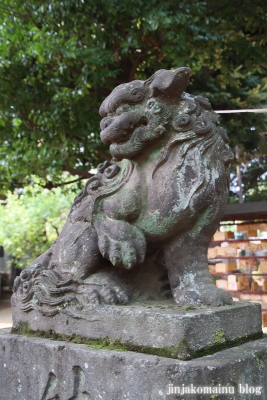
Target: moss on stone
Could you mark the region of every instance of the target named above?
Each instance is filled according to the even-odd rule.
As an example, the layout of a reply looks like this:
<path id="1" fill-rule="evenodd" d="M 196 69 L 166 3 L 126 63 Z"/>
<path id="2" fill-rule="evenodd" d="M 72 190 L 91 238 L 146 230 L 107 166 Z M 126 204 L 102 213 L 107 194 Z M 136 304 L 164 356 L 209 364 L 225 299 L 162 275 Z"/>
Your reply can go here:
<path id="1" fill-rule="evenodd" d="M 195 310 L 196 308 L 197 307 L 189 306 L 187 308 L 186 306 L 186 311 Z"/>
<path id="2" fill-rule="evenodd" d="M 260 368 L 260 370 L 264 368 L 265 364 L 265 360 L 263 359 L 265 359 L 264 354 L 257 354 L 256 357 L 256 363 L 259 370 Z"/>
<path id="3" fill-rule="evenodd" d="M 225 343 L 226 339 L 225 332 L 221 329 L 219 329 L 215 331 L 214 343 L 216 344 L 220 344 Z"/>
<path id="4" fill-rule="evenodd" d="M 191 349 L 186 340 L 184 340 L 177 346 L 159 348 L 135 345 L 128 342 L 124 343 L 117 339 L 115 340 L 107 337 L 99 339 L 93 338 L 87 338 L 77 335 L 69 335 L 56 333 L 50 329 L 49 331 L 33 330 L 30 329 L 28 322 L 20 324 L 17 328 L 12 328 L 11 333 L 19 334 L 31 337 L 36 337 L 60 341 L 65 341 L 79 344 L 83 344 L 93 349 L 112 350 L 123 352 L 124 351 L 130 351 L 175 359 L 188 360 L 213 354 L 219 351 L 225 350 L 225 349 L 238 346 L 253 340 L 261 339 L 263 336 L 261 332 L 253 335 L 247 335 L 246 337 L 231 341 L 226 339 L 223 343 L 220 341 L 222 337 L 221 333 L 218 333 L 218 340 L 213 346 L 195 351 Z"/>

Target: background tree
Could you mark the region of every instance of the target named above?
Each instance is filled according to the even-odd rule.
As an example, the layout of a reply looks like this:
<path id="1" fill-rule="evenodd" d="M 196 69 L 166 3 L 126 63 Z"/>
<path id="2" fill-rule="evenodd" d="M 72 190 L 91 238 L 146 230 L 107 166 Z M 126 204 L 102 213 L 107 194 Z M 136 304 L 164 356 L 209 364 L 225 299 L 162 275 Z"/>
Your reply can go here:
<path id="1" fill-rule="evenodd" d="M 267 140 L 263 140 L 261 144 L 259 151 L 254 151 L 250 153 L 243 152 L 242 157 L 240 161 L 240 166 L 242 177 L 243 187 L 243 191 L 245 195 L 245 201 L 256 201 L 267 200 Z M 237 181 L 237 177 L 232 173 L 232 191 L 230 199 L 231 202 L 236 202 L 238 198 L 238 187 L 235 192 L 235 186 L 238 186 Z"/>
<path id="2" fill-rule="evenodd" d="M 146 79 L 158 69 L 188 66 L 192 68 L 192 77 L 188 91 L 209 97 L 214 109 L 259 108 L 266 107 L 267 77 L 267 64 L 266 60 L 267 38 L 266 4 L 264 0 L 221 1 L 172 0 L 160 2 L 156 0 L 97 0 L 52 0 L 45 2 L 38 0 L 1 0 L 0 9 L 0 188 L 3 194 L 8 189 L 24 186 L 30 181 L 32 174 L 38 175 L 42 186 L 50 189 L 67 182 L 90 177 L 88 171 L 109 155 L 99 138 L 99 120 L 98 109 L 102 101 L 116 85 L 137 78 Z M 238 142 L 245 153 L 259 154 L 262 145 L 260 133 L 266 131 L 266 114 L 230 114 L 223 116 L 223 124 L 227 127 L 233 148 Z M 65 170 L 71 175 L 67 181 L 62 174 Z"/>
<path id="3" fill-rule="evenodd" d="M 69 192 L 63 194 L 61 188 L 56 188 L 51 190 L 45 189 L 41 190 L 35 185 L 27 186 L 22 190 L 19 190 L 12 194 L 8 194 L 6 199 L 0 208 L 0 243 L 8 254 L 12 256 L 12 261 L 19 267 L 28 267 L 33 260 L 51 246 L 57 237 L 68 215 L 74 195 Z"/>

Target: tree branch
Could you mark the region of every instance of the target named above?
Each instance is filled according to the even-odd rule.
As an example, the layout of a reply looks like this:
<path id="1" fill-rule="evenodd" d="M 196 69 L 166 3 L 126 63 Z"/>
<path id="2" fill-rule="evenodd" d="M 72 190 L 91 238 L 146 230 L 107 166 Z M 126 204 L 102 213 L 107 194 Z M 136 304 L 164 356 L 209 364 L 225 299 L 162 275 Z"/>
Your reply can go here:
<path id="1" fill-rule="evenodd" d="M 52 224 L 52 226 L 55 230 L 57 234 L 58 237 L 59 235 L 59 231 L 57 227 Z"/>
<path id="2" fill-rule="evenodd" d="M 110 161 L 111 159 L 112 158 L 110 154 L 106 152 L 103 148 L 99 147 L 96 147 L 95 149 L 99 155 L 103 157 L 105 160 Z"/>
<path id="3" fill-rule="evenodd" d="M 37 184 L 40 186 L 45 189 L 51 190 L 51 189 L 63 186 L 74 183 L 80 181 L 84 179 L 83 177 L 80 177 L 71 181 L 58 183 L 59 184 L 54 184 L 53 182 L 49 181 L 47 181 L 45 185 Z"/>
<path id="4" fill-rule="evenodd" d="M 90 173 L 89 172 L 84 170 L 76 169 L 72 167 L 71 166 L 68 161 L 67 161 L 65 165 L 64 166 L 64 170 L 68 172 L 72 175 L 77 175 L 81 177 L 83 179 L 88 179 L 94 175 Z"/>

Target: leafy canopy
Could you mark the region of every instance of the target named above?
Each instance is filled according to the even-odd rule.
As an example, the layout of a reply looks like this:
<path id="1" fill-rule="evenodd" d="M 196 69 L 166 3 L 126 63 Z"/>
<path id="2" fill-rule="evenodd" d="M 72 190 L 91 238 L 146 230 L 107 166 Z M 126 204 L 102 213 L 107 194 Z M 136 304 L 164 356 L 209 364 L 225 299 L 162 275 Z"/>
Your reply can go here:
<path id="1" fill-rule="evenodd" d="M 52 0 L 45 2 L 38 0 L 0 0 L 0 189 L 2 193 L 27 184 L 32 174 L 39 176 L 42 187 L 51 188 L 66 183 L 62 176 L 62 170 L 76 176 L 68 180 L 82 179 L 90 176 L 89 170 L 108 156 L 106 147 L 100 142 L 98 109 L 102 101 L 116 85 L 137 78 L 146 79 L 158 69 L 188 66 L 192 68 L 192 77 L 188 91 L 209 97 L 215 109 L 266 108 L 267 76 L 266 52 L 267 46 L 267 22 L 265 0 L 244 0 L 240 2 L 225 0 L 216 1 L 174 0 L 163 1 L 127 0 Z M 266 131 L 266 114 L 230 114 L 223 117 L 223 123 L 228 129 L 232 147 L 238 142 L 246 152 L 258 151 L 260 140 L 260 132 Z"/>

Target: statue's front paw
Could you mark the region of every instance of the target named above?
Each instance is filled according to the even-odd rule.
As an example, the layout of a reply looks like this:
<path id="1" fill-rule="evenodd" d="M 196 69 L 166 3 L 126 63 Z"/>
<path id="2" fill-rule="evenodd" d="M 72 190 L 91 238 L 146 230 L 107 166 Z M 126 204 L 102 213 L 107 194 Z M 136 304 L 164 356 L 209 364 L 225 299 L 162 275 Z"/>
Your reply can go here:
<path id="1" fill-rule="evenodd" d="M 84 281 L 83 285 L 79 289 L 80 293 L 83 293 L 84 302 L 97 305 L 98 304 L 128 304 L 130 300 L 129 292 L 125 286 L 112 276 L 109 274 L 104 272 L 100 272 L 92 275 Z"/>
<path id="2" fill-rule="evenodd" d="M 112 239 L 107 235 L 103 235 L 99 241 L 99 248 L 101 253 L 103 257 L 109 259 L 112 264 L 117 267 L 124 267 L 130 269 L 139 263 L 143 263 L 145 254 L 139 251 L 140 247 L 134 243 L 127 241 L 117 241 Z"/>
<path id="3" fill-rule="evenodd" d="M 144 260 L 146 252 L 146 242 L 143 233 L 133 226 L 129 224 L 120 221 L 116 221 L 112 227 L 104 227 L 107 229 L 102 229 L 98 242 L 99 249 L 103 257 L 109 259 L 112 264 L 117 267 L 123 267 L 130 269 L 136 265 L 142 263 Z"/>

